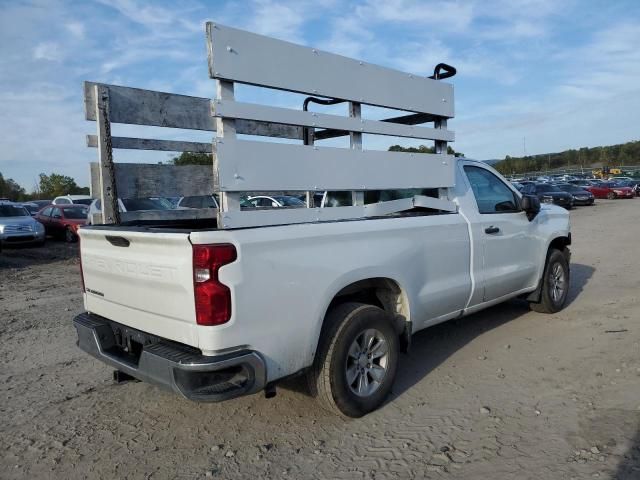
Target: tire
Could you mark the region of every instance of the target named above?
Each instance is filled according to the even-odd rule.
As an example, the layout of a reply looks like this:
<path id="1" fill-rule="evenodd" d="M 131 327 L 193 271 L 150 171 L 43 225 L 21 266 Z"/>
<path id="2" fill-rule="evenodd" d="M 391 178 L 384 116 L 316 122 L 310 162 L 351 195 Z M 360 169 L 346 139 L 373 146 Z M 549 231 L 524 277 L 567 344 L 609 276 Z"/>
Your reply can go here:
<path id="1" fill-rule="evenodd" d="M 615 192 L 608 192 L 607 195 L 607 199 L 608 199 L 612 200 L 617 198 L 617 196 Z"/>
<path id="2" fill-rule="evenodd" d="M 70 228 L 67 228 L 65 229 L 64 238 L 67 243 L 73 243 L 77 241 L 77 238 Z"/>
<path id="3" fill-rule="evenodd" d="M 314 364 L 307 374 L 309 389 L 323 408 L 334 414 L 355 418 L 360 417 L 378 408 L 390 392 L 396 375 L 399 349 L 398 335 L 393 327 L 391 318 L 384 310 L 372 305 L 351 302 L 336 306 L 329 311 L 322 330 Z M 363 344 L 367 339 L 371 340 L 368 347 Z"/>
<path id="4" fill-rule="evenodd" d="M 530 303 L 530 308 L 534 311 L 549 314 L 558 312 L 564 307 L 568 294 L 570 283 L 570 270 L 567 258 L 562 251 L 555 249 L 551 249 L 548 254 L 543 276 L 542 283 L 540 303 Z"/>

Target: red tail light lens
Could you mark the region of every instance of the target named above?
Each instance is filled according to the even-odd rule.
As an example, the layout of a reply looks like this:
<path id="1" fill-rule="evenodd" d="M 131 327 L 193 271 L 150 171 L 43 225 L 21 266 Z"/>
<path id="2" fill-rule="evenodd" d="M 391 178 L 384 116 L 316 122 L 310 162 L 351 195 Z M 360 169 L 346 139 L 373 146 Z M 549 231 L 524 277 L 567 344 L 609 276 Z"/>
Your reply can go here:
<path id="1" fill-rule="evenodd" d="M 231 297 L 229 287 L 219 282 L 218 275 L 219 269 L 223 266 L 231 263 L 237 259 L 237 253 L 235 247 L 230 244 L 215 244 L 211 245 L 193 245 L 193 271 L 196 314 L 196 320 L 199 325 L 219 325 L 231 320 Z"/>

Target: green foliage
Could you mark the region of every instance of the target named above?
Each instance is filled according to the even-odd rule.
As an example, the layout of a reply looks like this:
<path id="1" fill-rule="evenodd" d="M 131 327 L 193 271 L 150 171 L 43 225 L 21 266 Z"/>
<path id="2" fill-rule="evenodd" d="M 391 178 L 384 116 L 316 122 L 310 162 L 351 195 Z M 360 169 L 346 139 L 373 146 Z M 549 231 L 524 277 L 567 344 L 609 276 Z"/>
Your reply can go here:
<path id="1" fill-rule="evenodd" d="M 403 147 L 399 145 L 394 145 L 388 148 L 389 151 L 399 152 L 418 153 L 426 153 L 430 154 L 435 153 L 435 146 L 430 147 L 423 145 L 416 147 Z M 451 146 L 447 146 L 447 153 L 456 157 L 464 157 L 464 153 L 456 152 Z"/>
<path id="2" fill-rule="evenodd" d="M 565 168 L 597 168 L 605 166 L 627 166 L 640 164 L 640 141 L 634 141 L 623 144 L 599 147 L 574 149 L 556 153 L 522 157 L 516 157 L 506 156 L 505 159 L 495 164 L 494 167 L 503 174 L 515 174 Z"/>
<path id="3" fill-rule="evenodd" d="M 212 155 L 208 153 L 200 153 L 184 152 L 180 155 L 175 157 L 170 161 L 175 165 L 212 165 L 213 161 Z"/>
<path id="4" fill-rule="evenodd" d="M 42 172 L 39 176 L 39 182 L 37 195 L 43 198 L 51 198 L 62 195 L 73 194 L 88 194 L 90 190 L 86 187 L 79 187 L 72 177 L 54 173 L 47 175 Z"/>
<path id="5" fill-rule="evenodd" d="M 10 178 L 5 179 L 0 172 L 0 198 L 7 198 L 13 201 L 18 201 L 26 199 L 26 193 L 23 187 L 22 187 L 16 182 Z"/>

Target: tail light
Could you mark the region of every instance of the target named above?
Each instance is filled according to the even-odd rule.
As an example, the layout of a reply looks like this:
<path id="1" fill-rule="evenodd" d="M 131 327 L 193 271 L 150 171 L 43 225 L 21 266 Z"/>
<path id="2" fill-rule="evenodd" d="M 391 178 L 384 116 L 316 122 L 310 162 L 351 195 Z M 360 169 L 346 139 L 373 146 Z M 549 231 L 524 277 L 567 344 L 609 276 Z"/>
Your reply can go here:
<path id="1" fill-rule="evenodd" d="M 231 320 L 231 296 L 229 288 L 220 282 L 218 277 L 219 269 L 223 266 L 231 263 L 237 259 L 237 253 L 235 247 L 230 244 L 214 244 L 210 245 L 193 245 L 193 270 L 196 317 L 197 325 L 219 325 Z"/>

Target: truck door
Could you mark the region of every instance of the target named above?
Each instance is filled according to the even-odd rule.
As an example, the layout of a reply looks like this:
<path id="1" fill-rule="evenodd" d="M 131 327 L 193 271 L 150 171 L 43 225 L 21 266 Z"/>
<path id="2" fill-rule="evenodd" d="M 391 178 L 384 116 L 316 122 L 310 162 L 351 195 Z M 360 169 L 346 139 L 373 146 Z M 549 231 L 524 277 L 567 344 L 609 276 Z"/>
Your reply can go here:
<path id="1" fill-rule="evenodd" d="M 512 293 L 530 286 L 536 282 L 537 268 L 536 259 L 537 255 L 536 240 L 531 224 L 520 207 L 517 195 L 497 176 L 489 170 L 480 166 L 465 165 L 464 170 L 471 187 L 477 205 L 478 213 L 471 221 L 476 224 L 475 232 L 482 238 L 483 273 L 482 277 L 484 290 L 483 301 L 489 301 Z"/>

